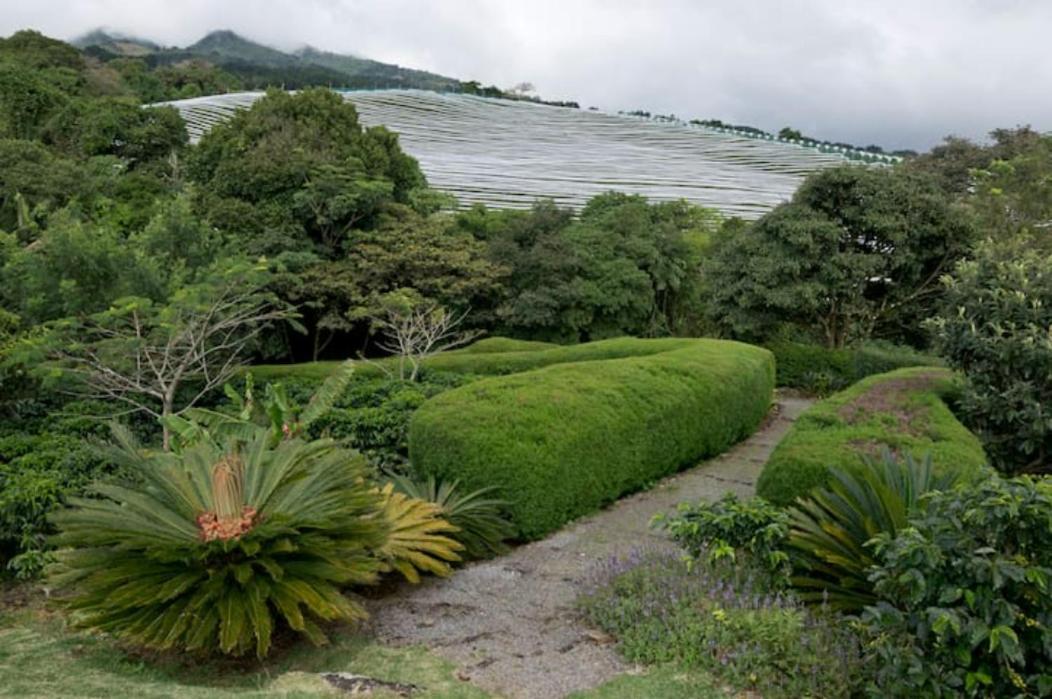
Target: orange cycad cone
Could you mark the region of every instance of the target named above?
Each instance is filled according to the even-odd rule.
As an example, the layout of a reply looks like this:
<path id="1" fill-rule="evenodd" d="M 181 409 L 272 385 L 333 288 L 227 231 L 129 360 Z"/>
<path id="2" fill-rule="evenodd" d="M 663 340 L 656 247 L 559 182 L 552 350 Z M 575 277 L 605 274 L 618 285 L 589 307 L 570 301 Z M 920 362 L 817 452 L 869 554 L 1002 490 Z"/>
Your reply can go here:
<path id="1" fill-rule="evenodd" d="M 206 542 L 219 540 L 224 541 L 238 538 L 250 530 L 256 518 L 256 509 L 243 502 L 243 474 L 244 466 L 239 454 L 230 454 L 225 456 L 216 463 L 212 471 L 212 486 L 214 511 L 204 512 L 196 518 L 202 540 Z"/>

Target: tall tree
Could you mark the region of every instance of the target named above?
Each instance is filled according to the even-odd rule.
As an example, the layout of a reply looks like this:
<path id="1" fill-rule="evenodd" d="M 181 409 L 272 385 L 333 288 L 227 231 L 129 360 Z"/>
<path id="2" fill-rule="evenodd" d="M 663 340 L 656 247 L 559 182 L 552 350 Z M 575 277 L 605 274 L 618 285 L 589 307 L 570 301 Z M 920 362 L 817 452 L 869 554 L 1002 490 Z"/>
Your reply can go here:
<path id="1" fill-rule="evenodd" d="M 266 290 L 267 276 L 263 268 L 239 264 L 220 269 L 206 281 L 180 289 L 166 305 L 135 297 L 121 299 L 106 311 L 59 323 L 46 348 L 56 363 L 73 376 L 73 393 L 128 406 L 129 412 L 142 412 L 162 420 L 164 449 L 168 449 L 170 436 L 165 418 L 180 414 L 198 403 L 205 395 L 226 383 L 240 368 L 252 343 L 271 323 L 289 318 L 291 314 Z"/>
<path id="2" fill-rule="evenodd" d="M 882 332 L 893 334 L 918 325 L 942 291 L 938 280 L 969 250 L 977 235 L 970 217 L 956 207 L 930 177 L 900 170 L 844 166 L 810 175 L 791 201 L 770 212 L 741 234 L 720 236 L 706 269 L 713 312 L 718 323 L 735 336 L 753 340 L 768 338 L 787 328 L 819 338 L 832 348 Z"/>

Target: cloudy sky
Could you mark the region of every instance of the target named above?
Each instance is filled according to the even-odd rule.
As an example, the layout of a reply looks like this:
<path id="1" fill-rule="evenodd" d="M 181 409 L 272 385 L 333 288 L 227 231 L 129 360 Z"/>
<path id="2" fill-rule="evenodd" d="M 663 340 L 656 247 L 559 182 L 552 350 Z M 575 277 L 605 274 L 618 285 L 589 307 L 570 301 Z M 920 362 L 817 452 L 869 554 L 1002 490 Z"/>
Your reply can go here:
<path id="1" fill-rule="evenodd" d="M 719 118 L 775 130 L 789 124 L 819 138 L 925 149 L 950 133 L 978 138 L 994 127 L 1029 123 L 1042 130 L 1052 130 L 1052 52 L 1047 45 L 1052 26 L 1052 2 L 1045 0 L 681 0 L 52 0 L 0 0 L 0 34 L 29 27 L 66 39 L 100 26 L 151 38 L 167 45 L 186 45 L 212 29 L 227 28 L 283 49 L 305 44 L 503 86 L 530 81 L 544 97 L 569 99 L 611 110 L 639 108 L 686 117 Z"/>

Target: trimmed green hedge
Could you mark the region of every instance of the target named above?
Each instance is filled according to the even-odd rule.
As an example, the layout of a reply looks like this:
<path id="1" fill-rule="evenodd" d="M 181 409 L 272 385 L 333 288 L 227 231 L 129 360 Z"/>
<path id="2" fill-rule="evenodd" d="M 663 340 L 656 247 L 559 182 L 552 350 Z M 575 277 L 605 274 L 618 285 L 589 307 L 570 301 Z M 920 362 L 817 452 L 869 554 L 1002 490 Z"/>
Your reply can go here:
<path id="1" fill-rule="evenodd" d="M 482 340 L 462 349 L 442 353 L 429 358 L 423 362 L 424 370 L 485 375 L 505 375 L 563 363 L 621 358 L 661 352 L 687 345 L 695 341 L 690 339 L 668 338 L 647 341 L 648 345 L 640 346 L 636 338 L 619 338 L 597 342 L 565 346 L 495 337 Z M 319 381 L 329 376 L 341 362 L 323 361 L 285 365 L 257 365 L 248 368 L 257 380 L 264 382 L 285 381 L 290 379 Z M 393 366 L 397 360 L 387 357 L 381 360 L 357 362 L 356 373 L 360 376 L 383 376 L 383 366 Z"/>
<path id="2" fill-rule="evenodd" d="M 943 399 L 953 390 L 953 373 L 935 366 L 903 369 L 870 377 L 812 407 L 799 418 L 768 460 L 757 484 L 757 494 L 776 504 L 787 505 L 813 488 L 828 483 L 828 467 L 861 467 L 863 453 L 878 456 L 884 448 L 921 458 L 930 453 L 937 471 L 951 468 L 976 473 L 985 470 L 986 458 L 978 439 L 955 418 Z"/>
<path id="3" fill-rule="evenodd" d="M 419 473 L 461 480 L 467 490 L 495 485 L 506 500 L 520 537 L 533 540 L 625 494 L 723 450 L 753 431 L 769 410 L 774 384 L 774 357 L 764 349 L 731 341 L 676 339 L 647 340 L 625 338 L 541 351 L 483 356 L 471 371 L 481 374 L 493 369 L 546 367 L 507 376 L 486 378 L 441 394 L 423 404 L 412 417 L 409 433 L 410 458 Z"/>
<path id="4" fill-rule="evenodd" d="M 778 386 L 796 388 L 822 395 L 841 390 L 868 376 L 907 367 L 942 365 L 940 359 L 920 353 L 910 348 L 890 345 L 864 345 L 850 348 L 832 349 L 817 345 L 787 342 L 766 345 L 776 357 Z"/>

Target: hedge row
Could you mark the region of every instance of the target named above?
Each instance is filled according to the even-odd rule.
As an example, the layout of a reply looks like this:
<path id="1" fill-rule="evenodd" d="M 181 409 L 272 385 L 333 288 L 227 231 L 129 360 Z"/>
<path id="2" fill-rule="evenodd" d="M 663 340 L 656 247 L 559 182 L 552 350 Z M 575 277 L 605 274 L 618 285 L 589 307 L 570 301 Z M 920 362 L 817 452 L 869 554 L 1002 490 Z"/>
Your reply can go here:
<path id="1" fill-rule="evenodd" d="M 462 349 L 441 353 L 425 360 L 424 368 L 433 371 L 488 375 L 505 375 L 563 363 L 623 358 L 646 354 L 652 354 L 686 346 L 695 341 L 690 339 L 668 338 L 647 341 L 646 346 L 641 346 L 636 338 L 620 338 L 598 342 L 564 346 L 494 337 L 482 340 Z M 323 380 L 341 363 L 333 361 L 316 362 L 285 365 L 258 365 L 250 368 L 255 378 L 261 382 L 295 380 Z M 379 360 L 358 362 L 356 373 L 360 376 L 382 376 L 385 368 L 394 368 L 397 360 L 387 358 Z"/>
<path id="2" fill-rule="evenodd" d="M 861 467 L 866 454 L 879 458 L 885 448 L 898 455 L 910 454 L 919 459 L 930 453 L 937 471 L 951 468 L 977 474 L 985 469 L 986 458 L 978 439 L 955 418 L 943 399 L 953 390 L 953 374 L 944 368 L 921 367 L 904 369 L 872 376 L 813 406 L 799 418 L 771 455 L 757 483 L 757 494 L 776 504 L 789 504 L 815 487 L 827 484 L 829 466 Z"/>
<path id="3" fill-rule="evenodd" d="M 785 342 L 766 346 L 776 357 L 778 386 L 796 388 L 823 395 L 841 390 L 869 376 L 907 367 L 942 365 L 940 359 L 917 352 L 911 348 L 889 345 L 864 345 L 852 348 L 832 349 L 817 345 Z"/>
<path id="4" fill-rule="evenodd" d="M 762 348 L 721 340 L 619 339 L 543 351 L 503 353 L 510 363 L 498 362 L 494 355 L 481 355 L 485 369 L 536 366 L 546 368 L 479 380 L 436 396 L 422 405 L 410 422 L 409 447 L 413 468 L 421 474 L 461 480 L 467 490 L 494 485 L 510 503 L 509 510 L 521 538 L 535 539 L 648 483 L 722 451 L 754 430 L 769 409 L 774 385 L 774 357 Z"/>

